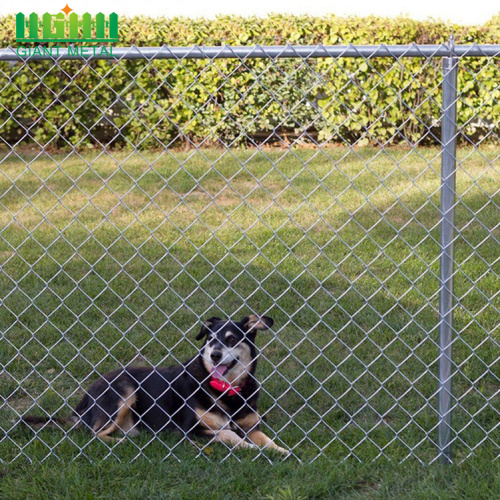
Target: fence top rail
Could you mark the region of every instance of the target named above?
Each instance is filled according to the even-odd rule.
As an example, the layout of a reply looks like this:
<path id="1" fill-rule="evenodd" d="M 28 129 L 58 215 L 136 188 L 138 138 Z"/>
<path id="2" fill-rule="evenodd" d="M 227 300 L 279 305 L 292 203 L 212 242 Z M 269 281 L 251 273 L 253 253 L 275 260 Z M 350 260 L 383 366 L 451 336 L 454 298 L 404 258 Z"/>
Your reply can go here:
<path id="1" fill-rule="evenodd" d="M 284 45 L 280 46 L 210 46 L 170 47 L 165 45 L 161 47 L 107 47 L 103 51 L 101 47 L 79 46 L 62 47 L 58 46 L 49 47 L 31 46 L 11 47 L 0 49 L 0 61 L 50 60 L 101 59 L 119 60 L 124 59 L 132 60 L 143 59 L 241 59 L 264 58 L 272 59 L 277 58 L 324 58 L 328 57 L 339 58 L 412 57 L 491 57 L 500 56 L 500 45 L 457 45 L 451 44 L 429 45 L 382 45 L 372 46 L 351 44 L 343 46 L 338 45 L 332 46 L 321 45 L 305 46 Z"/>

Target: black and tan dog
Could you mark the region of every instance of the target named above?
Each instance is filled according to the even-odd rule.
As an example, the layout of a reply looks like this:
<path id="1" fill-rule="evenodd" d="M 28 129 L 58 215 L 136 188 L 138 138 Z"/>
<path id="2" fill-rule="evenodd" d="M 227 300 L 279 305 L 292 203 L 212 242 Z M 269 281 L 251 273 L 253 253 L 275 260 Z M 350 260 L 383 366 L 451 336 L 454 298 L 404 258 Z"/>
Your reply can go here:
<path id="1" fill-rule="evenodd" d="M 76 427 L 89 427 L 99 438 L 114 439 L 111 434 L 120 432 L 133 437 L 142 429 L 158 432 L 168 429 L 181 431 L 184 435 L 193 434 L 209 436 L 223 442 L 232 447 L 247 448 L 258 447 L 272 449 L 284 454 L 290 453 L 276 444 L 260 430 L 260 418 L 257 408 L 259 385 L 254 376 L 257 362 L 257 352 L 254 342 L 258 331 L 267 329 L 273 325 L 273 319 L 251 315 L 238 322 L 213 317 L 205 321 L 196 339 L 205 339 L 203 346 L 195 357 L 180 365 L 169 367 L 129 367 L 110 372 L 94 383 L 88 390 L 70 418 L 47 418 L 28 416 L 23 418 L 24 422 L 33 427 L 39 428 L 51 424 Z"/>

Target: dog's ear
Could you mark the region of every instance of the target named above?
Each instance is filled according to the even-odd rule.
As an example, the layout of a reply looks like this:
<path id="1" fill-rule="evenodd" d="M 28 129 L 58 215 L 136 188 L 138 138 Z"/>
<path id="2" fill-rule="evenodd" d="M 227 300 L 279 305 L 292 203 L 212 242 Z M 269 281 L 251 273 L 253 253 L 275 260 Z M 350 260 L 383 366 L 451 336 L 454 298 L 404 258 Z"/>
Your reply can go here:
<path id="1" fill-rule="evenodd" d="M 247 333 L 258 330 L 266 330 L 274 325 L 274 321 L 272 318 L 265 316 L 260 317 L 256 315 L 252 314 L 243 319 L 242 322 L 244 324 L 245 332 Z"/>
<path id="2" fill-rule="evenodd" d="M 196 338 L 196 340 L 200 340 L 208 334 L 210 330 L 210 328 L 214 323 L 218 321 L 222 321 L 222 319 L 218 317 L 213 317 L 204 321 L 200 331 Z"/>

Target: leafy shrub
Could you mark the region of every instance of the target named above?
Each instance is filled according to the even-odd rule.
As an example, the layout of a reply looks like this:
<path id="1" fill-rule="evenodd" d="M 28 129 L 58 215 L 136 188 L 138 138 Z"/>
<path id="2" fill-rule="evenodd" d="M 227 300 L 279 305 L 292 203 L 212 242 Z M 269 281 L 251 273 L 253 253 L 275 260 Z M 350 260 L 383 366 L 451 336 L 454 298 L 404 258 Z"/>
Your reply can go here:
<path id="1" fill-rule="evenodd" d="M 0 62 L 0 135 L 4 143 L 14 144 L 34 140 L 41 145 L 78 147 L 98 143 L 105 145 L 134 145 L 138 147 L 167 147 L 182 145 L 238 144 L 274 141 L 374 143 L 435 142 L 439 134 L 441 106 L 441 60 L 420 58 L 337 58 L 317 59 L 246 59 L 125 61 L 43 61 L 24 63 Z M 435 22 L 419 22 L 408 19 L 351 18 L 272 15 L 266 18 L 224 16 L 213 20 L 198 19 L 137 17 L 120 19 L 120 46 L 265 45 L 355 44 L 360 45 L 425 43 L 436 44 L 445 43 L 453 32 L 456 43 L 494 43 L 498 38 L 497 23 L 468 27 Z M 496 60 L 462 58 L 459 71 L 459 125 L 464 136 L 485 136 L 492 131 L 496 134 L 500 116 L 499 64 Z M 1 47 L 16 47 L 13 16 L 0 18 Z"/>

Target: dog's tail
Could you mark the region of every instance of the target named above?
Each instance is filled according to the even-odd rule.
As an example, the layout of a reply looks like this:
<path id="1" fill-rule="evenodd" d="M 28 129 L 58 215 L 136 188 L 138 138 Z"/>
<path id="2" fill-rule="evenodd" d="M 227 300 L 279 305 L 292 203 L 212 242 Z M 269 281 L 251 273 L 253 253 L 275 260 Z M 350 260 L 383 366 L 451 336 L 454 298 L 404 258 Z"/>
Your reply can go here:
<path id="1" fill-rule="evenodd" d="M 21 421 L 30 427 L 37 430 L 47 428 L 52 428 L 65 429 L 74 427 L 78 423 L 78 419 L 74 416 L 66 417 L 56 417 L 58 416 L 48 417 L 32 416 L 28 415 L 21 418 Z"/>

